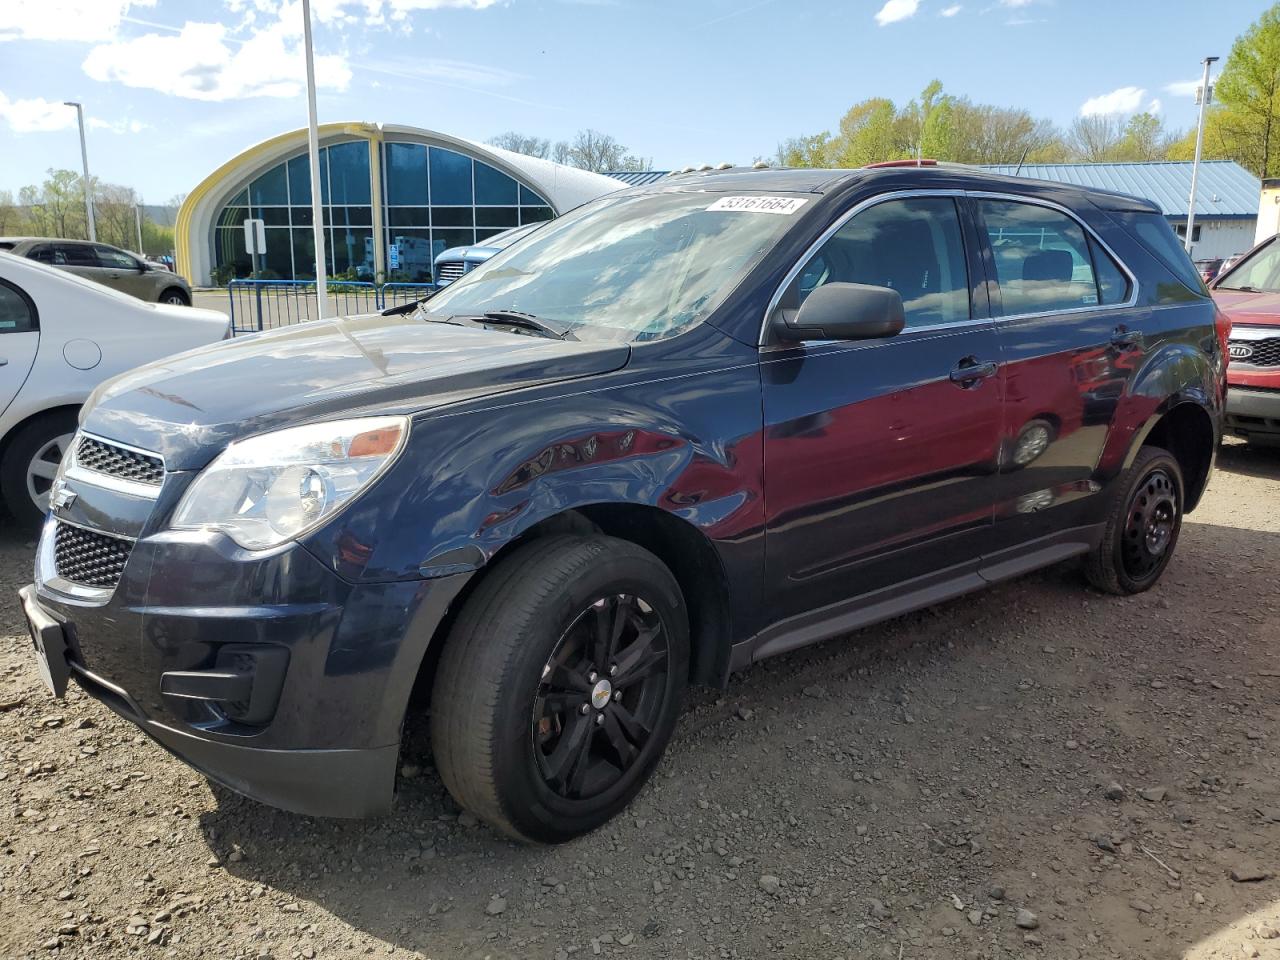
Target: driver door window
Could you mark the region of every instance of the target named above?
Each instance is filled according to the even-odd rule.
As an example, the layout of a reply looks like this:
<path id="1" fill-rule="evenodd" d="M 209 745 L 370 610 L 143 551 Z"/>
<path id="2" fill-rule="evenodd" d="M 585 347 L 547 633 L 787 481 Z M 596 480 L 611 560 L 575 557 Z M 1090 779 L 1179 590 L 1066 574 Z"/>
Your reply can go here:
<path id="1" fill-rule="evenodd" d="M 902 296 L 908 328 L 960 322 L 971 318 L 968 274 L 958 211 L 952 197 L 924 197 L 887 201 L 873 206 L 856 215 L 825 243 L 803 268 L 796 283 L 799 304 L 817 287 L 829 282 L 847 282 L 892 288 Z"/>

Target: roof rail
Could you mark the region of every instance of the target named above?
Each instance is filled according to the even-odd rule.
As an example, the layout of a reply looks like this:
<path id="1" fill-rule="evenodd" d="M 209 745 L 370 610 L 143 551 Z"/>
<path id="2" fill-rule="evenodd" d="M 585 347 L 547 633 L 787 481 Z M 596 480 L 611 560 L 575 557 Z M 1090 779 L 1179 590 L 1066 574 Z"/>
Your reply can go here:
<path id="1" fill-rule="evenodd" d="M 935 159 L 905 159 L 876 162 L 865 165 L 864 169 L 873 169 L 884 168 L 937 166 L 939 162 Z"/>

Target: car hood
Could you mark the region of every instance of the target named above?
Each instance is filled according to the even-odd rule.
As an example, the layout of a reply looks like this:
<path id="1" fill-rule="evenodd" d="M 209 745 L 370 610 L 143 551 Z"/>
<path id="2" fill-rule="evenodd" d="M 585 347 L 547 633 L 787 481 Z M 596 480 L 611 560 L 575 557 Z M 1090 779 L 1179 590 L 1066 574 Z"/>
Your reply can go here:
<path id="1" fill-rule="evenodd" d="M 86 406 L 85 430 L 164 455 L 168 469 L 200 469 L 233 440 L 285 426 L 352 415 L 420 412 L 455 402 L 542 384 L 600 374 L 625 366 L 630 354 L 629 345 L 583 343 L 426 322 L 411 316 L 370 316 L 306 323 L 185 353 L 133 370 L 102 385 Z"/>
<path id="2" fill-rule="evenodd" d="M 470 262 L 482 262 L 501 252 L 503 248 L 483 245 L 471 245 L 446 249 L 436 256 L 435 263 L 459 261 Z"/>
<path id="3" fill-rule="evenodd" d="M 1234 324 L 1245 324 L 1253 326 L 1280 326 L 1280 293 L 1255 293 L 1222 289 L 1212 290 L 1213 299 Z"/>

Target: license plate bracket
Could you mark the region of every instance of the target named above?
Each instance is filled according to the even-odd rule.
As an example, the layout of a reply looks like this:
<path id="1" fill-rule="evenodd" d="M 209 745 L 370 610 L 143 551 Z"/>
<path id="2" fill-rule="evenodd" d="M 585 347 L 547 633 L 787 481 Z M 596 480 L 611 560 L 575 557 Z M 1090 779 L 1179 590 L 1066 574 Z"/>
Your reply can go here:
<path id="1" fill-rule="evenodd" d="M 42 680 L 54 697 L 61 698 L 65 695 L 70 673 L 67 661 L 67 644 L 63 627 L 39 605 L 33 584 L 20 589 L 19 594 Z"/>

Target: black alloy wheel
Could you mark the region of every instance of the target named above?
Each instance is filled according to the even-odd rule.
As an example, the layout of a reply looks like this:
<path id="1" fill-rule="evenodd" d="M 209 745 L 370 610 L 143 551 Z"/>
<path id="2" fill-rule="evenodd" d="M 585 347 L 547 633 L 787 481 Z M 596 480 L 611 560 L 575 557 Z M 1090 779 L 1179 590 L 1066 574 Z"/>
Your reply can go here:
<path id="1" fill-rule="evenodd" d="M 670 657 L 664 625 L 650 604 L 635 595 L 621 594 L 597 599 L 581 612 L 567 629 L 544 667 L 533 709 L 532 732 L 536 763 L 545 783 L 560 796 L 571 799 L 587 799 L 601 795 L 620 780 L 639 757 L 662 713 Z"/>
<path id="2" fill-rule="evenodd" d="M 442 779 L 458 804 L 513 838 L 540 843 L 560 843 L 595 829 L 624 809 L 646 783 L 673 734 L 689 672 L 688 620 L 681 590 L 668 568 L 651 553 L 630 542 L 601 535 L 553 535 L 520 546 L 480 574 L 481 580 L 464 604 L 444 644 L 433 684 L 431 728 L 434 759 Z"/>

